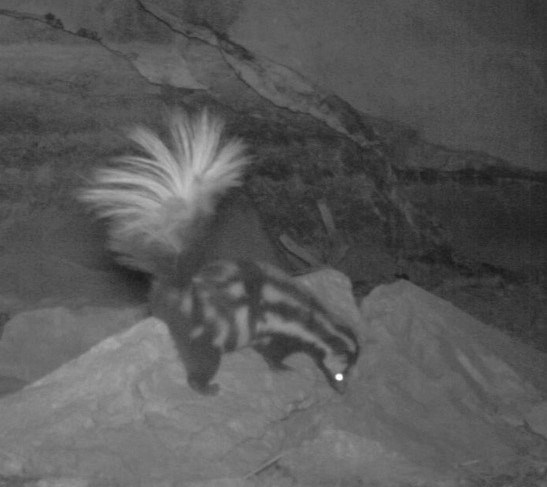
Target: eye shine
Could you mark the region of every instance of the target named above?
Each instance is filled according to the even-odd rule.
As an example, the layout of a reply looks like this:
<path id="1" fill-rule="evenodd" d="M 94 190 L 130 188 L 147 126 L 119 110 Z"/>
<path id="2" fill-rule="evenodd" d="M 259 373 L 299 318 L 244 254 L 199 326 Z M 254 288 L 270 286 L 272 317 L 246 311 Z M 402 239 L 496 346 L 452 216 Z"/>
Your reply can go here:
<path id="1" fill-rule="evenodd" d="M 285 358 L 294 353 L 303 352 L 311 357 L 330 385 L 338 392 L 345 391 L 345 378 L 359 356 L 358 341 L 350 328 L 337 322 L 310 293 L 298 286 L 292 278 L 276 267 L 251 260 L 207 260 L 205 243 L 214 236 L 215 212 L 218 201 L 232 188 L 240 186 L 246 166 L 251 163 L 240 140 L 223 138 L 223 122 L 205 110 L 195 117 L 175 112 L 170 125 L 172 140 L 169 148 L 154 132 L 140 127 L 129 136 L 140 149 L 140 155 L 127 155 L 114 160 L 112 165 L 96 172 L 89 187 L 82 189 L 78 198 L 95 209 L 98 216 L 109 222 L 109 246 L 123 265 L 152 275 L 151 313 L 167 324 L 186 369 L 189 386 L 204 394 L 214 394 L 219 387 L 211 383 L 220 365 L 222 354 L 250 346 L 261 354 L 272 369 L 286 371 Z"/>

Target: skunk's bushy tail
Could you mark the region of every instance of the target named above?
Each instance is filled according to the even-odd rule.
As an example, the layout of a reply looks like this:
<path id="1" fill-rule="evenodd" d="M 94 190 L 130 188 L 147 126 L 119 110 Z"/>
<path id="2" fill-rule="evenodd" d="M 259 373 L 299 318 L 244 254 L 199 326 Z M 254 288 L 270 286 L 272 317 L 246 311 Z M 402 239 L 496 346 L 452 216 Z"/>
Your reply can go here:
<path id="1" fill-rule="evenodd" d="M 212 116 L 205 110 L 193 117 L 180 112 L 172 113 L 170 122 L 171 145 L 167 146 L 154 132 L 142 127 L 137 128 L 128 136 L 140 149 L 143 155 L 127 155 L 113 160 L 111 166 L 96 171 L 92 177 L 91 184 L 80 192 L 79 199 L 90 205 L 99 218 L 107 219 L 109 225 L 109 247 L 116 255 L 121 264 L 158 276 L 172 272 L 176 263 L 194 251 L 191 247 L 200 245 L 199 239 L 214 214 L 217 200 L 230 189 L 240 185 L 244 171 L 250 160 L 245 154 L 245 145 L 238 139 L 223 140 L 222 136 L 224 125 L 221 119 Z"/>

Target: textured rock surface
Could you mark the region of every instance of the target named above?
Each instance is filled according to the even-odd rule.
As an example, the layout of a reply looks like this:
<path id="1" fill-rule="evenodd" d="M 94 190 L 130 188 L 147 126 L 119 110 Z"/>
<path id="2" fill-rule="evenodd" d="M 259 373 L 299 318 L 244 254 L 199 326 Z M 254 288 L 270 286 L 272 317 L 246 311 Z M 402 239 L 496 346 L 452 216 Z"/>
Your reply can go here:
<path id="1" fill-rule="evenodd" d="M 67 361 L 80 355 L 107 337 L 127 328 L 144 315 L 144 308 L 117 309 L 109 308 L 85 307 L 74 310 L 59 307 L 50 309 L 40 309 L 18 313 L 5 325 L 0 342 L 0 375 L 13 377 L 22 381 L 31 382 L 51 372 Z"/>
<path id="2" fill-rule="evenodd" d="M 143 7 L 169 24 L 169 15 L 188 21 L 182 33 L 218 45 L 206 25 L 229 37 L 252 53 L 252 57 L 272 60 L 270 73 L 257 72 L 247 77 L 245 63 L 236 62 L 234 66 L 254 89 L 276 103 L 286 104 L 290 91 L 299 92 L 299 99 L 292 99 L 289 104 L 299 112 L 302 101 L 311 94 L 302 76 L 326 90 L 337 94 L 362 112 L 407 124 L 417 130 L 430 142 L 456 149 L 487 153 L 521 167 L 545 171 L 544 134 L 545 74 L 542 69 L 547 49 L 543 32 L 547 11 L 542 2 L 499 2 L 492 8 L 490 0 L 447 2 L 433 0 L 419 4 L 396 0 L 378 3 L 355 0 L 337 3 L 326 0 L 308 0 L 299 2 L 298 8 L 281 1 L 176 2 L 165 0 L 135 2 L 128 0 L 113 2 L 106 8 L 101 2 L 46 1 L 21 3 L 15 0 L 5 0 L 2 4 L 19 12 L 43 16 L 49 12 L 67 30 L 101 40 L 112 49 L 127 53 L 134 64 L 151 82 L 202 89 L 210 85 L 190 68 L 196 61 L 190 58 L 181 63 L 176 43 L 169 50 L 159 45 L 170 38 L 168 31 L 143 11 Z M 203 67 L 211 66 L 203 57 L 210 58 L 212 53 L 204 50 L 201 61 Z M 408 157 L 421 164 L 420 159 L 412 148 Z M 126 43 L 136 35 L 142 39 L 140 43 Z M 423 150 L 418 146 L 415 151 L 423 157 Z M 225 53 L 228 62 L 233 53 Z M 284 89 L 270 90 L 274 85 Z"/>
<path id="3" fill-rule="evenodd" d="M 24 474 L 39 477 L 54 473 L 60 477 L 84 480 L 91 485 L 174 485 L 199 480 L 228 479 L 275 485 L 332 485 L 355 482 L 383 485 L 457 485 L 493 474 L 514 476 L 523 471 L 534 472 L 547 451 L 547 441 L 540 425 L 546 422 L 544 405 L 546 394 L 532 385 L 537 378 L 505 362 L 502 337 L 451 305 L 404 281 L 378 288 L 363 302 L 360 326 L 343 278 L 335 273 L 320 273 L 302 278 L 331 305 L 337 303 L 339 311 L 358 327 L 364 351 L 346 396 L 336 396 L 307 357 L 295 356 L 290 361 L 294 371 L 273 375 L 257 354 L 248 350 L 225 356 L 217 379 L 222 391 L 215 397 L 202 397 L 187 387 L 184 374 L 164 325 L 152 318 L 110 338 L 26 388 L 0 400 L 0 475 L 15 477 Z M 547 361 L 543 355 L 523 348 L 538 375 L 544 377 Z M 482 339 L 471 330 L 482 329 Z M 525 429 L 526 419 L 534 434 Z"/>
<path id="4" fill-rule="evenodd" d="M 98 2 L 18 2 L 5 0 L 2 15 L 3 64 L 10 67 L 3 79 L 2 106 L 10 139 L 1 145 L 9 164 L 22 158 L 45 157 L 50 140 L 41 133 L 37 142 L 20 134 L 26 130 L 59 130 L 63 153 L 73 154 L 72 137 L 64 137 L 63 120 L 73 129 L 92 132 L 92 128 L 117 128 L 142 119 L 141 110 L 155 123 L 157 97 L 169 105 L 199 99 L 198 93 L 207 93 L 226 106 L 260 119 L 276 120 L 286 128 L 289 111 L 291 120 L 312 118 L 331 127 L 334 145 L 339 134 L 374 154 L 380 141 L 388 157 L 377 160 L 364 152 L 348 163 L 367 174 L 360 186 L 372 185 L 376 190 L 370 199 L 385 228 L 386 240 L 411 247 L 416 243 L 403 231 L 409 225 L 428 241 L 438 242 L 440 236 L 400 192 L 400 181 L 394 181 L 390 164 L 419 178 L 413 187 L 412 203 L 433 211 L 449 232 L 441 237 L 473 259 L 493 265 L 544 267 L 545 199 L 544 183 L 530 185 L 529 178 L 536 176 L 520 168 L 545 172 L 544 144 L 545 98 L 541 20 L 546 8 L 539 4 L 499 2 L 485 25 L 477 21 L 476 12 L 486 13 L 490 1 L 447 3 L 435 0 L 419 6 L 395 0 L 376 5 L 351 1 L 338 4 L 305 1 L 294 11 L 282 2 L 225 2 L 117 1 L 105 6 Z M 56 180 L 56 170 L 46 166 L 36 177 L 42 187 Z M 98 130 L 99 145 L 106 153 L 113 140 L 107 130 Z M 447 180 L 432 183 L 430 171 L 442 173 Z M 346 147 L 329 155 L 333 159 L 342 158 Z M 459 174 L 472 180 L 462 189 Z M 499 33 L 508 31 L 512 34 L 501 44 Z M 85 159 L 86 140 L 78 140 Z M 259 144 L 274 135 L 263 133 Z M 293 162 L 302 156 L 290 153 Z M 481 178 L 492 179 L 484 186 Z"/>

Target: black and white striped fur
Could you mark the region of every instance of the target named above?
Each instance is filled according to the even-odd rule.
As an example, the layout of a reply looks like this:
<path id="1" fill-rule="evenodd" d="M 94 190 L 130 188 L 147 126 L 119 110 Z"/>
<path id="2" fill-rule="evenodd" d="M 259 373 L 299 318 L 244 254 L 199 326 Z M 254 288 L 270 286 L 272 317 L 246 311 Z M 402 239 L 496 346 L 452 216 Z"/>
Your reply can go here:
<path id="1" fill-rule="evenodd" d="M 219 368 L 222 354 L 250 346 L 263 355 L 270 367 L 277 370 L 287 369 L 282 360 L 293 353 L 304 352 L 312 358 L 335 390 L 343 393 L 347 373 L 357 360 L 360 348 L 351 329 L 337 323 L 315 298 L 279 269 L 265 263 L 240 260 L 218 260 L 208 263 L 206 242 L 214 230 L 216 203 L 228 190 L 241 184 L 244 169 L 250 162 L 240 140 L 222 140 L 223 122 L 204 111 L 195 118 L 175 113 L 171 120 L 172 145 L 168 148 L 156 134 L 142 128 L 136 129 L 130 136 L 144 154 L 124 156 L 115 160 L 113 166 L 96 171 L 90 186 L 81 191 L 80 199 L 94 208 L 97 214 L 109 222 L 109 245 L 122 264 L 153 275 L 150 304 L 152 314 L 167 323 L 187 372 L 189 386 L 202 394 L 215 394 L 219 387 L 210 383 Z"/>
<path id="2" fill-rule="evenodd" d="M 151 306 L 153 314 L 168 324 L 182 359 L 186 366 L 188 382 L 191 387 L 204 394 L 215 394 L 219 386 L 210 383 L 219 368 L 222 354 L 250 346 L 262 355 L 273 370 L 289 369 L 282 361 L 292 353 L 303 352 L 309 355 L 324 374 L 330 385 L 338 392 L 344 392 L 346 385 L 346 375 L 358 358 L 359 348 L 354 333 L 349 328 L 337 323 L 318 301 L 282 271 L 268 264 L 246 261 L 215 261 L 201 269 L 193 278 L 190 285 L 182 289 L 155 281 L 151 295 Z"/>

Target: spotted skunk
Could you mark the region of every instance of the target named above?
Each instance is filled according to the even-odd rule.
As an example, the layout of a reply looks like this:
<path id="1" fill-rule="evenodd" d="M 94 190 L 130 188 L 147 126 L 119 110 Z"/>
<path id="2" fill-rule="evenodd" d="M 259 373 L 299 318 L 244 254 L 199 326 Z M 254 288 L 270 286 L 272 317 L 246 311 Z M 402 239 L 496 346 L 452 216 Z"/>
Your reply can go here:
<path id="1" fill-rule="evenodd" d="M 223 122 L 204 111 L 194 117 L 174 112 L 170 122 L 172 144 L 168 148 L 155 133 L 139 127 L 129 136 L 143 154 L 124 156 L 114 160 L 112 166 L 100 169 L 93 175 L 90 185 L 81 190 L 79 198 L 94 209 L 98 217 L 109 222 L 109 246 L 122 264 L 153 275 L 150 296 L 150 312 L 167 324 L 187 373 L 188 384 L 201 394 L 217 394 L 218 385 L 210 383 L 219 368 L 222 354 L 249 346 L 261 354 L 273 370 L 288 369 L 282 360 L 296 352 L 308 353 L 336 391 L 344 392 L 346 375 L 358 358 L 359 345 L 351 329 L 337 322 L 316 299 L 277 267 L 255 260 L 209 260 L 217 203 L 229 190 L 240 185 L 246 167 L 250 162 L 244 145 L 239 139 L 223 140 Z"/>

